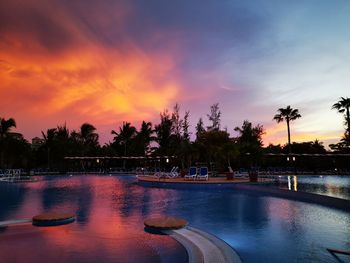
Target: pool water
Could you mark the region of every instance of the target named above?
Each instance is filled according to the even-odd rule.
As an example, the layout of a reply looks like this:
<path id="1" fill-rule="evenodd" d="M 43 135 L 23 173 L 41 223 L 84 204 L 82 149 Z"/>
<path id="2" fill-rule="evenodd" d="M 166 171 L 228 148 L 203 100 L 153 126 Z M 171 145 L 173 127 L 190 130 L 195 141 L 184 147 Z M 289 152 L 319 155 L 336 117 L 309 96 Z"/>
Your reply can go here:
<path id="1" fill-rule="evenodd" d="M 51 227 L 36 227 L 29 224 L 18 226 L 12 226 L 5 229 L 0 229 L 0 262 L 111 262 L 186 262 L 188 257 L 187 252 L 183 246 L 169 236 L 149 234 L 144 231 L 143 218 L 151 214 L 140 211 L 134 203 L 143 193 L 142 189 L 136 189 L 130 185 L 131 179 L 112 177 L 84 176 L 56 178 L 51 177 L 39 182 L 23 183 L 0 183 L 0 221 L 12 219 L 29 218 L 39 213 L 59 210 L 64 211 L 72 211 L 78 216 L 73 224 Z"/>
<path id="2" fill-rule="evenodd" d="M 325 176 L 303 176 L 278 176 L 278 187 L 295 191 L 300 191 L 313 193 L 323 195 L 345 199 L 350 200 L 350 176 L 337 176 L 333 175 Z"/>
<path id="3" fill-rule="evenodd" d="M 216 235 L 234 247 L 244 262 L 340 262 L 325 249 L 350 250 L 350 213 L 317 205 L 271 197 L 244 194 L 228 190 L 212 189 L 202 190 L 190 189 L 182 190 L 151 188 L 137 185 L 135 177 L 131 176 L 90 176 L 51 177 L 39 182 L 23 183 L 0 183 L 0 220 L 27 218 L 39 213 L 53 211 L 59 209 L 77 213 L 77 221 L 70 225 L 46 228 L 37 228 L 30 226 L 21 226 L 11 227 L 6 230 L 0 230 L 0 258 L 7 262 L 42 262 L 43 257 L 53 262 L 186 262 L 187 254 L 181 245 L 167 236 L 152 235 L 143 231 L 143 219 L 155 215 L 173 215 L 182 217 L 189 221 L 189 225 Z M 348 263 L 350 259 L 345 256 L 341 259 Z"/>

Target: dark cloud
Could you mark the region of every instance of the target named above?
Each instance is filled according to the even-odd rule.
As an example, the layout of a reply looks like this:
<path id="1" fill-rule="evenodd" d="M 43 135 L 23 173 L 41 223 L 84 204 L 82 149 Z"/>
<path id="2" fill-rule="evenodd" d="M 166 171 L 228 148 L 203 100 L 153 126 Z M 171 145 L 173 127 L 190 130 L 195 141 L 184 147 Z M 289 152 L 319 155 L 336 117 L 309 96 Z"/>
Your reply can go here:
<path id="1" fill-rule="evenodd" d="M 263 16 L 253 13 L 252 9 L 231 1 L 201 1 L 197 0 L 185 1 L 164 1 L 160 0 L 146 1 L 99 1 L 85 0 L 83 1 L 52 1 L 48 2 L 34 1 L 36 2 L 2 1 L 0 13 L 0 32 L 9 31 L 35 37 L 39 43 L 50 50 L 59 50 L 70 46 L 74 42 L 77 32 L 72 31 L 68 24 L 73 24 L 89 39 L 111 47 L 116 46 L 122 46 L 130 41 L 137 44 L 146 49 L 163 49 L 180 47 L 191 52 L 195 50 L 202 52 L 210 52 L 214 50 L 230 46 L 245 45 L 250 45 L 262 31 L 266 22 Z"/>
<path id="2" fill-rule="evenodd" d="M 1 7 L 0 12 L 0 33 L 3 35 L 10 34 L 15 35 L 18 39 L 22 41 L 22 45 L 26 45 L 31 41 L 37 41 L 39 45 L 51 51 L 58 51 L 70 46 L 71 46 L 74 40 L 74 34 L 67 29 L 54 11 L 52 10 L 53 13 L 45 12 L 47 11 L 39 6 L 25 4 L 21 5 L 15 1 Z"/>

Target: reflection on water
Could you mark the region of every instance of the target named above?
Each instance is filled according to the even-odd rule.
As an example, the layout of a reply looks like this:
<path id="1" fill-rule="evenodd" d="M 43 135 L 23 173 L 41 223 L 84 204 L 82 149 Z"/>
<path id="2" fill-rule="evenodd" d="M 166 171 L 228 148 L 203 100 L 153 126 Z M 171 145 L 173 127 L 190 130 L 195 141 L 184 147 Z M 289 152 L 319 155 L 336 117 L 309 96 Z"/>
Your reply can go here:
<path id="1" fill-rule="evenodd" d="M 297 176 L 293 176 L 294 190 L 295 191 L 297 191 Z"/>
<path id="2" fill-rule="evenodd" d="M 301 191 L 330 196 L 340 198 L 346 199 L 350 200 L 350 176 L 280 176 L 279 179 L 278 186 L 281 188 L 286 188 L 290 190 L 297 191 Z"/>
<path id="3" fill-rule="evenodd" d="M 293 187 L 292 189 L 291 176 L 289 176 L 287 177 L 288 185 L 288 189 L 290 190 L 294 189 L 292 190 L 296 192 L 297 190 L 298 192 L 297 185 L 297 176 L 293 176 Z"/>
<path id="4" fill-rule="evenodd" d="M 187 252 L 179 243 L 167 236 L 154 235 L 144 232 L 143 225 L 144 218 L 149 215 L 149 202 L 141 201 L 151 199 L 148 189 L 144 189 L 131 184 L 129 179 L 119 179 L 115 177 L 77 176 L 66 178 L 51 178 L 39 182 L 15 184 L 11 183 L 0 184 L 0 202 L 1 206 L 0 220 L 27 218 L 39 213 L 59 210 L 64 211 L 72 211 L 78 216 L 75 223 L 62 226 L 42 228 L 34 227 L 30 225 L 14 226 L 9 227 L 0 233 L 0 262 L 44 262 L 72 262 L 187 262 Z M 157 199 L 157 194 L 152 197 Z"/>
<path id="5" fill-rule="evenodd" d="M 39 213 L 57 210 L 71 211 L 77 214 L 77 221 L 69 225 L 45 228 L 39 228 L 28 225 L 12 227 L 0 231 L 0 262 L 42 262 L 43 257 L 48 262 L 186 262 L 187 255 L 183 247 L 167 236 L 153 235 L 144 231 L 142 222 L 146 217 L 165 214 L 183 217 L 189 221 L 191 226 L 200 228 L 218 236 L 237 249 L 244 262 L 294 262 L 298 261 L 335 262 L 333 257 L 325 250 L 326 246 L 345 250 L 350 241 L 348 234 L 350 226 L 349 214 L 315 205 L 276 198 L 241 194 L 230 190 L 212 189 L 206 191 L 161 189 L 138 186 L 135 182 L 135 178 L 130 176 L 111 177 L 107 176 L 75 176 L 71 177 L 52 177 L 38 182 L 14 184 L 8 183 L 0 183 L 0 220 L 27 218 Z M 292 189 L 299 190 L 302 185 L 299 177 L 290 179 Z"/>

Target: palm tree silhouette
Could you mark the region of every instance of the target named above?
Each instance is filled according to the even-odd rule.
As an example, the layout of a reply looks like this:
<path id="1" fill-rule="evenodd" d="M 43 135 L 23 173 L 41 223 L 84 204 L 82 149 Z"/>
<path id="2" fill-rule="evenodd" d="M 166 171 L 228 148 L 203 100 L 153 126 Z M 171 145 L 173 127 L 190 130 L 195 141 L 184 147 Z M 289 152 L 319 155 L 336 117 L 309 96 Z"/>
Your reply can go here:
<path id="1" fill-rule="evenodd" d="M 12 127 L 16 127 L 16 123 L 14 119 L 12 118 L 7 119 L 7 120 L 4 118 L 0 118 L 0 167 L 3 167 L 4 165 L 4 157 L 5 151 L 4 147 L 5 141 L 9 134 Z"/>
<path id="2" fill-rule="evenodd" d="M 50 153 L 51 149 L 53 146 L 57 130 L 56 128 L 52 128 L 47 130 L 46 135 L 43 131 L 41 132 L 42 134 L 47 151 L 47 168 L 50 169 Z"/>
<path id="3" fill-rule="evenodd" d="M 122 127 L 119 127 L 119 133 L 113 130 L 112 129 L 111 134 L 115 135 L 114 140 L 114 141 L 118 142 L 119 141 L 123 146 L 124 144 L 124 156 L 127 156 L 127 145 L 130 140 L 136 135 L 136 128 L 133 126 L 131 126 L 131 123 L 127 122 L 123 122 L 123 123 Z"/>
<path id="4" fill-rule="evenodd" d="M 346 131 L 348 138 L 350 135 L 350 98 L 346 97 L 348 98 L 341 97 L 339 101 L 332 106 L 332 109 L 336 109 L 339 113 L 344 113 L 345 111 L 345 125 L 347 125 L 347 127 Z"/>
<path id="5" fill-rule="evenodd" d="M 283 122 L 285 120 L 287 124 L 288 136 L 288 148 L 290 154 L 291 152 L 291 148 L 290 129 L 290 121 L 296 120 L 296 119 L 301 117 L 301 115 L 299 113 L 298 109 L 294 109 L 289 106 L 285 107 L 287 108 L 280 108 L 276 111 L 279 113 L 275 115 L 273 119 L 277 121 L 277 123 Z"/>
<path id="6" fill-rule="evenodd" d="M 12 127 L 16 127 L 16 123 L 14 119 L 12 118 L 7 119 L 7 120 L 4 118 L 0 118 L 0 137 L 2 138 L 6 137 L 9 133 Z"/>
<path id="7" fill-rule="evenodd" d="M 151 122 L 147 122 L 143 121 L 139 132 L 137 136 L 139 137 L 142 143 L 143 151 L 143 156 L 144 154 L 145 156 L 148 151 L 149 146 L 151 142 L 152 141 L 156 139 L 152 136 L 153 131 Z"/>
<path id="8" fill-rule="evenodd" d="M 80 130 L 80 135 L 82 139 L 83 144 L 86 145 L 96 145 L 98 142 L 99 135 L 95 132 L 96 130 L 96 128 L 92 125 L 88 123 L 85 123 L 81 125 Z"/>

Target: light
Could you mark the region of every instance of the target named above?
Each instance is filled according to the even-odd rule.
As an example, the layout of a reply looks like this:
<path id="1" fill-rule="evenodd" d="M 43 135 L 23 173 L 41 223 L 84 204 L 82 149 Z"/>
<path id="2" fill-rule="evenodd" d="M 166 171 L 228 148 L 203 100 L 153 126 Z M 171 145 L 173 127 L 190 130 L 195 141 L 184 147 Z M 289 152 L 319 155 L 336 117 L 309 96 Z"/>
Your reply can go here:
<path id="1" fill-rule="evenodd" d="M 98 159 L 95 161 L 98 163 L 101 161 Z"/>
<path id="2" fill-rule="evenodd" d="M 293 181 L 294 185 L 293 183 L 294 187 L 294 191 L 297 191 L 297 176 L 293 176 Z"/>
<path id="3" fill-rule="evenodd" d="M 167 157 L 166 159 L 166 163 L 169 163 L 169 159 Z"/>
<path id="4" fill-rule="evenodd" d="M 291 179 L 289 175 L 288 178 L 288 190 L 291 190 Z"/>
<path id="5" fill-rule="evenodd" d="M 293 161 L 296 161 L 296 157 L 294 156 L 292 157 Z"/>
<path id="6" fill-rule="evenodd" d="M 291 158 L 287 157 L 287 161 L 291 160 L 289 159 Z"/>

